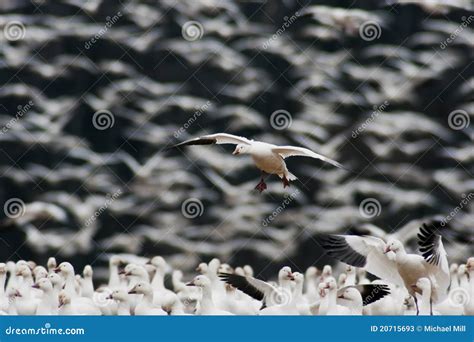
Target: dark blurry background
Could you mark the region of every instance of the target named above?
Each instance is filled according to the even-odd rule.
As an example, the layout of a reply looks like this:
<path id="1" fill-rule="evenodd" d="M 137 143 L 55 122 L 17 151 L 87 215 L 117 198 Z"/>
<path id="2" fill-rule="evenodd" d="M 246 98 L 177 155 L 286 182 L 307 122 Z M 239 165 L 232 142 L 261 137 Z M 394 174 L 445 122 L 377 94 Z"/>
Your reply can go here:
<path id="1" fill-rule="evenodd" d="M 474 109 L 474 13 L 471 1 L 449 1 L 450 6 L 424 0 L 423 5 L 399 1 L 222 1 L 2 0 L 0 7 L 0 127 L 0 203 L 4 204 L 0 234 L 0 260 L 30 259 L 44 263 L 48 256 L 71 261 L 78 269 L 88 263 L 101 267 L 112 253 L 165 256 L 172 265 L 190 271 L 199 262 L 217 256 L 234 265 L 249 263 L 264 277 L 274 273 L 283 263 L 299 269 L 328 262 L 312 238 L 318 232 L 365 232 L 367 222 L 390 232 L 411 224 L 416 232 L 417 220 L 446 215 L 459 208 L 449 221 L 450 230 L 446 237 L 451 262 L 464 259 L 473 252 L 474 206 L 469 194 L 474 191 L 473 115 Z M 260 196 L 254 189 L 260 175 L 248 156 L 232 157 L 232 146 L 191 147 L 184 150 L 163 151 L 177 141 L 212 132 L 227 132 L 274 143 L 302 145 L 338 160 L 356 172 L 339 171 L 316 160 L 297 158 L 288 161 L 290 169 L 300 179 L 284 190 L 276 177 L 268 178 L 269 190 Z M 366 213 L 360 204 L 365 200 L 371 201 L 376 211 Z M 6 206 L 20 199 L 19 213 Z"/>

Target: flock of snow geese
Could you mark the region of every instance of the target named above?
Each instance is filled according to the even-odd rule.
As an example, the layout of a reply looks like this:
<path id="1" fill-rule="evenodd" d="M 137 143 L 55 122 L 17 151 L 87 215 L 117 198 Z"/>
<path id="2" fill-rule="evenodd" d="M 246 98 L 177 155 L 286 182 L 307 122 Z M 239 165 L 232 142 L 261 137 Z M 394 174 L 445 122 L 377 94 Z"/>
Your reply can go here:
<path id="1" fill-rule="evenodd" d="M 377 237 L 349 235 L 319 235 L 316 241 L 332 256 L 348 265 L 336 278 L 330 265 L 325 265 L 322 271 L 311 265 L 304 274 L 294 271 L 288 266 L 283 267 L 278 273 L 277 281 L 265 281 L 255 278 L 252 266 L 246 265 L 233 268 L 216 258 L 207 263 L 200 263 L 196 269 L 199 274 L 186 283 L 181 270 L 173 270 L 163 257 L 159 256 L 147 259 L 129 255 L 114 255 L 110 257 L 108 282 L 95 288 L 93 280 L 93 267 L 86 265 L 81 275 L 76 273 L 72 264 L 68 262 L 57 263 L 55 257 L 50 257 L 45 267 L 30 261 L 0 263 L 0 313 L 6 315 L 359 315 L 474 315 L 474 257 L 467 258 L 466 264 L 449 264 L 439 231 L 441 227 L 439 221 L 432 221 L 419 227 L 418 244 L 421 255 L 407 253 L 402 242 L 392 238 L 385 241 Z M 171 282 L 167 288 L 165 278 L 170 273 Z M 379 278 L 374 281 L 369 273 Z"/>

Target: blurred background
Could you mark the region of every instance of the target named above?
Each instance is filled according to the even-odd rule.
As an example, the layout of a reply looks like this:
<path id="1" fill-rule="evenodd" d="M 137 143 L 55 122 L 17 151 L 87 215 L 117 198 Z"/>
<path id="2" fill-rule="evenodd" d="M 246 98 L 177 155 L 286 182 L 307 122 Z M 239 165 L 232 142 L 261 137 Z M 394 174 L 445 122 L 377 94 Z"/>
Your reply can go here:
<path id="1" fill-rule="evenodd" d="M 450 261 L 463 261 L 473 253 L 474 205 L 474 128 L 474 7 L 472 1 L 322 1 L 116 0 L 2 0 L 0 7 L 0 204 L 0 260 L 30 259 L 43 263 L 51 256 L 70 261 L 79 269 L 90 263 L 100 270 L 114 252 L 145 256 L 162 255 L 175 267 L 188 271 L 216 256 L 233 265 L 251 264 L 260 278 L 274 274 L 283 264 L 298 270 L 330 262 L 312 238 L 319 232 L 386 234 L 402 229 L 408 244 L 414 249 L 412 237 L 420 222 L 437 215 L 449 222 L 445 238 Z M 303 157 L 288 160 L 289 168 L 299 179 L 285 190 L 276 176 L 268 179 L 269 189 L 261 195 L 253 189 L 261 176 L 248 156 L 232 157 L 233 146 L 194 146 L 179 150 L 164 150 L 185 139 L 215 132 L 226 132 L 273 143 L 305 146 L 351 167 L 353 174 Z"/>

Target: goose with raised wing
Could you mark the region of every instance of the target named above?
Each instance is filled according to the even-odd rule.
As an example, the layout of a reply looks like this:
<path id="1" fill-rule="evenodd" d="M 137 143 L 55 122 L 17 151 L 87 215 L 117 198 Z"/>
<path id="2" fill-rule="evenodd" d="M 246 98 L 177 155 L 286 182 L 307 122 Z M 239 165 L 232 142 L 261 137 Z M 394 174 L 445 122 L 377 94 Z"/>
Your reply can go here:
<path id="1" fill-rule="evenodd" d="M 321 160 L 339 168 L 344 168 L 340 163 L 306 148 L 293 146 L 279 146 L 264 142 L 247 139 L 247 138 L 225 133 L 216 133 L 184 141 L 174 146 L 177 147 L 192 145 L 230 144 L 237 145 L 232 155 L 250 154 L 257 168 L 261 170 L 262 176 L 260 181 L 255 188 L 262 193 L 267 187 L 265 181 L 266 174 L 276 174 L 282 181 L 284 187 L 290 186 L 289 182 L 297 179 L 297 177 L 288 171 L 285 161 L 286 158 L 296 156 L 308 157 Z"/>
<path id="2" fill-rule="evenodd" d="M 404 246 L 399 240 L 391 239 L 386 242 L 382 239 L 368 236 L 342 235 L 319 235 L 315 238 L 321 246 L 326 249 L 327 253 L 337 259 L 350 265 L 363 268 L 374 275 L 388 282 L 405 288 L 413 297 L 418 308 L 415 285 L 421 277 L 429 278 L 433 284 L 431 299 L 435 304 L 445 298 L 450 282 L 450 272 L 446 253 L 442 241 L 442 236 L 437 232 L 443 228 L 441 221 L 434 221 L 429 224 L 423 224 L 420 228 L 418 235 L 418 244 L 421 255 L 407 253 Z"/>

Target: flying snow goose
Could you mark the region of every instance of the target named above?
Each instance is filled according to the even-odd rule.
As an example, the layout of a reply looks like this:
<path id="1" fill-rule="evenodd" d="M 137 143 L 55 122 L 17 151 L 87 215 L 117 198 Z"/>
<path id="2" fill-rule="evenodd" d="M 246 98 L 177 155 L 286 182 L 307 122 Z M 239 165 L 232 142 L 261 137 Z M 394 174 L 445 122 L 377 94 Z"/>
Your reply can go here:
<path id="1" fill-rule="evenodd" d="M 263 307 L 269 307 L 279 305 L 286 301 L 284 299 L 291 297 L 291 282 L 294 278 L 290 268 L 286 266 L 279 271 L 278 279 L 279 277 L 280 288 L 262 280 L 260 280 L 250 276 L 243 276 L 235 274 L 221 273 L 219 275 L 222 280 L 238 289 L 253 298 L 263 303 Z"/>
<path id="2" fill-rule="evenodd" d="M 264 177 L 268 174 L 274 174 L 281 178 L 284 188 L 290 185 L 290 182 L 298 178 L 288 171 L 285 161 L 286 158 L 296 156 L 308 157 L 321 160 L 339 168 L 344 168 L 341 164 L 331 159 L 310 150 L 306 148 L 293 146 L 279 146 L 263 142 L 251 140 L 246 138 L 225 133 L 216 133 L 184 141 L 172 147 L 177 147 L 191 145 L 231 144 L 237 145 L 232 155 L 246 154 L 250 154 L 257 168 L 261 170 L 262 174 L 261 180 L 255 188 L 261 193 L 267 188 Z"/>
<path id="3" fill-rule="evenodd" d="M 413 287 L 419 278 L 426 277 L 432 280 L 433 286 L 432 298 L 434 303 L 441 301 L 446 294 L 450 281 L 450 275 L 446 252 L 443 245 L 441 235 L 437 234 L 437 230 L 441 228 L 441 223 L 434 220 L 431 224 L 422 224 L 418 236 L 418 245 L 423 256 L 407 253 L 402 243 L 398 240 L 392 239 L 387 242 L 379 238 L 367 236 L 341 235 L 318 235 L 316 238 L 320 245 L 325 248 L 328 254 L 343 262 L 353 266 L 365 268 L 368 272 L 390 283 L 405 287 L 418 304 Z"/>

